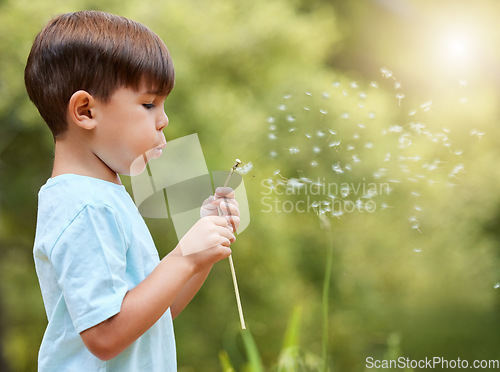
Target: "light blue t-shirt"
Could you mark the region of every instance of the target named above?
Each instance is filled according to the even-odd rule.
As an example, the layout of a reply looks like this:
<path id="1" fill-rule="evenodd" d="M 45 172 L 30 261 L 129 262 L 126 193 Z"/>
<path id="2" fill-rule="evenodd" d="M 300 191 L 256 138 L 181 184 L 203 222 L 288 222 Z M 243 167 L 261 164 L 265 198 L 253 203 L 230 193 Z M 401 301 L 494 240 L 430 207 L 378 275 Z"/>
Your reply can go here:
<path id="1" fill-rule="evenodd" d="M 38 212 L 34 251 L 34 258 L 48 320 L 47 326 L 39 352 L 38 371 L 43 372 L 112 372 L 157 372 L 176 371 L 176 355 L 174 334 L 170 309 L 145 333 L 118 356 L 109 361 L 102 361 L 89 352 L 83 343 L 79 333 L 106 320 L 119 312 L 125 294 L 146 278 L 159 263 L 159 256 L 149 231 L 131 198 L 123 186 L 98 179 L 71 174 L 66 174 L 49 179 L 39 192 Z"/>

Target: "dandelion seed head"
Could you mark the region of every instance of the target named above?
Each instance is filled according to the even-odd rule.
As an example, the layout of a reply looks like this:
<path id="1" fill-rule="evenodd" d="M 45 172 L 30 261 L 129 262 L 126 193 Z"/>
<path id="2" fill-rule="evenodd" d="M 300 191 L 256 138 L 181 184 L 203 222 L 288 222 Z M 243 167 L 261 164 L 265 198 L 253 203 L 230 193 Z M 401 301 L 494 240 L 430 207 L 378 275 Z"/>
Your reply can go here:
<path id="1" fill-rule="evenodd" d="M 236 168 L 235 171 L 241 175 L 245 175 L 249 173 L 253 168 L 253 163 L 251 162 L 247 162 L 249 163 L 245 163 Z"/>

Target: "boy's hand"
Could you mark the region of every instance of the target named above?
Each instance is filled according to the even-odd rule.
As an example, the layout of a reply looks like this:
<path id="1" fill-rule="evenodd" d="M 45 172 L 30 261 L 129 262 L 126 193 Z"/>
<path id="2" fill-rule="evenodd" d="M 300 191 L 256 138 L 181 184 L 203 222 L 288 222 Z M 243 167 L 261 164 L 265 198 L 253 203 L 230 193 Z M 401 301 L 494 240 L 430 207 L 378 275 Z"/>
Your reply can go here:
<path id="1" fill-rule="evenodd" d="M 201 218 L 179 241 L 179 246 L 183 256 L 213 248 L 222 247 L 229 247 L 231 243 L 235 240 L 232 227 L 230 227 L 226 218 L 217 216 L 209 216 Z"/>
<path id="2" fill-rule="evenodd" d="M 233 228 L 233 231 L 236 231 L 240 222 L 239 204 L 234 198 L 234 192 L 232 188 L 228 187 L 217 187 L 215 194 L 207 198 L 203 203 L 200 213 L 201 217 L 212 216 L 218 216 L 220 210 L 223 216 Z"/>

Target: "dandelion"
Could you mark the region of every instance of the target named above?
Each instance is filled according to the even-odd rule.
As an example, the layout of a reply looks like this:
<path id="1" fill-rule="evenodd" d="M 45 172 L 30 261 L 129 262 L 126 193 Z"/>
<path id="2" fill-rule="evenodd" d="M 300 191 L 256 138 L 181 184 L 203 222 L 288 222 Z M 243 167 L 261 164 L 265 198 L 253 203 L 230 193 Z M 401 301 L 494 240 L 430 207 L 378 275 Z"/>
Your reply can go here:
<path id="1" fill-rule="evenodd" d="M 230 268 L 232 276 L 233 284 L 236 298 L 237 306 L 239 314 L 241 326 L 243 330 L 246 329 L 245 322 L 243 314 L 237 281 L 235 271 L 232 255 L 229 255 L 228 259 L 229 259 Z M 240 159 L 236 159 L 235 163 L 230 172 L 223 186 L 226 187 L 232 175 L 237 168 L 243 164 Z M 221 213 L 219 209 L 219 214 Z M 251 165 L 250 168 L 251 170 Z"/>
<path id="2" fill-rule="evenodd" d="M 248 162 L 248 163 L 243 164 L 236 168 L 235 170 L 238 174 L 243 175 L 245 175 L 249 173 L 253 168 L 253 164 L 252 162 Z"/>

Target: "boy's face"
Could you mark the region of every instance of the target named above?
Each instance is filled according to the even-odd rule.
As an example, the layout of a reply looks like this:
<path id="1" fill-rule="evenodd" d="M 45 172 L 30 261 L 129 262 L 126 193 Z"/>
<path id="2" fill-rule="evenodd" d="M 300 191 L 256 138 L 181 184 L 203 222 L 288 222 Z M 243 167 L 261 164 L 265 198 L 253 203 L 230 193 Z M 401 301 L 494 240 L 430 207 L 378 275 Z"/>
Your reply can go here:
<path id="1" fill-rule="evenodd" d="M 166 142 L 162 129 L 168 125 L 168 118 L 164 110 L 164 102 L 167 96 L 160 96 L 143 88 L 136 91 L 131 88 L 122 87 L 116 90 L 108 103 L 98 101 L 95 112 L 95 118 L 98 124 L 95 128 L 95 132 L 93 144 L 93 152 L 110 168 L 116 173 L 128 175 L 140 174 L 145 168 L 148 159 L 160 157 Z"/>

